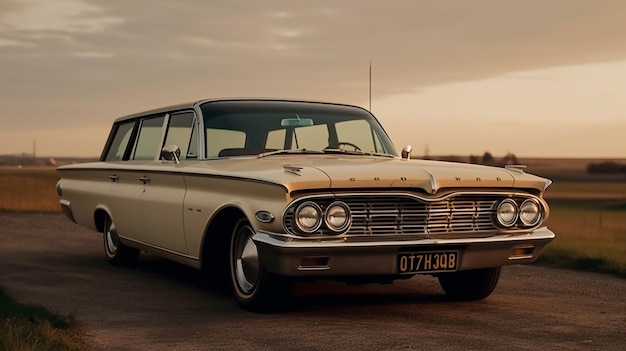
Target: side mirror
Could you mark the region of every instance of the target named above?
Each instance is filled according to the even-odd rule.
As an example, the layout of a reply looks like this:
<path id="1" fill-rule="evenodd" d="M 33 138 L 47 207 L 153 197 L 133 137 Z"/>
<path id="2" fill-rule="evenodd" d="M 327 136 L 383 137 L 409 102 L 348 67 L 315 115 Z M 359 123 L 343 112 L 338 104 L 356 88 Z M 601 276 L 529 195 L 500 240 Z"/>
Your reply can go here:
<path id="1" fill-rule="evenodd" d="M 161 153 L 161 159 L 167 160 L 170 161 L 174 161 L 174 159 L 178 165 L 180 162 L 180 156 L 181 152 L 180 148 L 176 145 L 167 145 L 162 148 Z"/>
<path id="2" fill-rule="evenodd" d="M 401 155 L 403 159 L 407 159 L 407 160 L 411 158 L 412 146 L 408 145 L 402 149 L 402 151 Z"/>

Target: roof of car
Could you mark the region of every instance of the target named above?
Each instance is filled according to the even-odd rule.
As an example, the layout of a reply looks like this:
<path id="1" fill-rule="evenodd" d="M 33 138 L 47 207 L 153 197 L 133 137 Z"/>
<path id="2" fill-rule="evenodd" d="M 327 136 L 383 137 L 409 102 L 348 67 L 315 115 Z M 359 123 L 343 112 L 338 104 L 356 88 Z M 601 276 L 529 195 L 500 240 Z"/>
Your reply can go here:
<path id="1" fill-rule="evenodd" d="M 116 119 L 115 122 L 117 122 L 138 117 L 173 112 L 178 110 L 193 109 L 205 103 L 222 101 L 229 102 L 235 102 L 239 101 L 244 102 L 264 102 L 287 103 L 307 103 L 324 105 L 329 106 L 337 106 L 362 108 L 355 105 L 337 103 L 311 100 L 286 99 L 276 98 L 212 98 L 210 99 L 205 99 L 161 107 L 131 114 Z"/>

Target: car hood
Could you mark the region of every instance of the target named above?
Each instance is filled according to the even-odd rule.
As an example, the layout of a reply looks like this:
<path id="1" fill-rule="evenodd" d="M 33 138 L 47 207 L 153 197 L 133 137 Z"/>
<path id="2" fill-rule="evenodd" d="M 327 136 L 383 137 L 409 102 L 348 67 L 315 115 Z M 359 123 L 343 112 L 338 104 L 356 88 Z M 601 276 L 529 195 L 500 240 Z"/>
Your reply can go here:
<path id="1" fill-rule="evenodd" d="M 433 194 L 444 188 L 509 187 L 543 190 L 550 184 L 549 180 L 528 174 L 518 169 L 509 169 L 459 163 L 435 161 L 363 156 L 307 155 L 288 156 L 280 155 L 261 158 L 237 158 L 197 162 L 189 168 L 202 168 L 204 172 L 231 177 L 244 178 L 279 184 L 285 187 L 289 192 L 304 189 L 397 188 L 418 188 Z"/>

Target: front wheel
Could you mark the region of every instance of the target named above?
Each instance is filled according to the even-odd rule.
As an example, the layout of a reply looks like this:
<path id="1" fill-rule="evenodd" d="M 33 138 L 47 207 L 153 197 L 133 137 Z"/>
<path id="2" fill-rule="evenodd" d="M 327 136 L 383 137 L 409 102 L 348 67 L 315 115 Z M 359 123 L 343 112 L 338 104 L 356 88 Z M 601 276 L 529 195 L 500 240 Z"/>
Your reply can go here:
<path id="1" fill-rule="evenodd" d="M 291 290 L 291 284 L 287 278 L 276 275 L 266 271 L 261 262 L 256 245 L 252 239 L 254 231 L 250 225 L 245 219 L 241 219 L 237 223 L 234 229 L 231 239 L 229 260 L 231 283 L 236 300 L 241 307 L 248 310 L 256 312 L 267 312 L 272 310 L 279 306 L 282 299 L 287 297 Z"/>
<path id="2" fill-rule="evenodd" d="M 140 252 L 138 249 L 129 247 L 123 244 L 119 238 L 115 225 L 111 218 L 107 215 L 104 220 L 104 227 L 103 237 L 105 254 L 109 263 L 115 266 L 129 266 L 134 264 L 137 262 Z"/>
<path id="3" fill-rule="evenodd" d="M 451 273 L 445 273 L 438 276 L 439 283 L 448 296 L 452 299 L 462 301 L 479 300 L 488 297 L 494 290 L 498 282 L 501 270 L 501 267 L 495 267 L 493 268 L 480 269 L 474 270 L 462 271 Z"/>

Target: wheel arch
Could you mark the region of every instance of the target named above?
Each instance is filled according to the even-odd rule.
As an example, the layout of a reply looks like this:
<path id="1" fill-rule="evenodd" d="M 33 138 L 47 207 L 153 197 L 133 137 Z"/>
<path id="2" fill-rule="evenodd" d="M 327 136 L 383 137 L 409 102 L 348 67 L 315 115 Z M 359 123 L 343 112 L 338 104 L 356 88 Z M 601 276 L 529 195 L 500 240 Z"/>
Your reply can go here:
<path id="1" fill-rule="evenodd" d="M 94 225 L 97 231 L 101 233 L 105 232 L 104 231 L 104 220 L 105 216 L 112 218 L 111 214 L 110 213 L 107 208 L 101 207 L 97 207 L 93 215 Z"/>
<path id="2" fill-rule="evenodd" d="M 245 218 L 250 221 L 244 210 L 235 205 L 229 205 L 219 209 L 210 220 L 205 229 L 201 243 L 200 262 L 201 269 L 209 269 L 209 267 L 213 267 L 221 269 L 227 269 L 230 240 L 232 234 L 235 226 L 238 219 Z M 226 267 L 220 267 L 223 263 Z"/>

